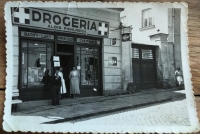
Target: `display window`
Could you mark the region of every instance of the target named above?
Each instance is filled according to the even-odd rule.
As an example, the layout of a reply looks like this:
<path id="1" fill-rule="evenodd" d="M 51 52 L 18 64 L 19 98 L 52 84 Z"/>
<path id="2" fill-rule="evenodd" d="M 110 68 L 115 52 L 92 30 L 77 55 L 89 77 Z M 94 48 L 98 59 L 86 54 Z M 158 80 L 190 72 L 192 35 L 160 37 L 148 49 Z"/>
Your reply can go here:
<path id="1" fill-rule="evenodd" d="M 98 85 L 99 75 L 99 68 L 98 70 L 99 62 L 99 58 L 98 53 L 99 55 L 99 49 L 94 47 L 81 46 L 77 46 L 77 67 L 79 68 L 80 72 L 80 85 Z"/>
<path id="2" fill-rule="evenodd" d="M 52 71 L 51 59 L 52 53 L 52 49 L 53 43 L 49 43 L 36 41 L 30 41 L 22 40 L 21 43 L 21 83 L 20 83 L 22 91 L 23 90 L 30 90 L 43 89 L 43 85 L 44 85 L 47 79 L 46 78 L 45 80 L 46 76 L 51 76 L 53 72 Z M 47 72 L 47 74 L 44 73 Z"/>

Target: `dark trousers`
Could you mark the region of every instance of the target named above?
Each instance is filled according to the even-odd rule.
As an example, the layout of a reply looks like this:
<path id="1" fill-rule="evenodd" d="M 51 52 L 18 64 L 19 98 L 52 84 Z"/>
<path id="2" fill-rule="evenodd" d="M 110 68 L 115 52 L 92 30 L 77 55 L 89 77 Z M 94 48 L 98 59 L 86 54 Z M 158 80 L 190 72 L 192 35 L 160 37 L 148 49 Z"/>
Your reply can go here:
<path id="1" fill-rule="evenodd" d="M 61 86 L 53 86 L 52 99 L 52 104 L 54 105 L 58 105 L 59 103 L 60 87 Z"/>

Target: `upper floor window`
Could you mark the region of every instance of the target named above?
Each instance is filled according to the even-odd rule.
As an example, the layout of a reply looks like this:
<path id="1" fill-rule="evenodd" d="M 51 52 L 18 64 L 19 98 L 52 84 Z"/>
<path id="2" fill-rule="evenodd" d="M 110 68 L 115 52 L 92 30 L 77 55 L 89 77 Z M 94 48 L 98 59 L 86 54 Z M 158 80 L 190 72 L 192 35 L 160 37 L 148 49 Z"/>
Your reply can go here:
<path id="1" fill-rule="evenodd" d="M 149 9 L 142 10 L 142 29 L 145 28 L 150 27 L 154 27 L 153 20 L 152 9 L 151 8 L 147 8 Z"/>

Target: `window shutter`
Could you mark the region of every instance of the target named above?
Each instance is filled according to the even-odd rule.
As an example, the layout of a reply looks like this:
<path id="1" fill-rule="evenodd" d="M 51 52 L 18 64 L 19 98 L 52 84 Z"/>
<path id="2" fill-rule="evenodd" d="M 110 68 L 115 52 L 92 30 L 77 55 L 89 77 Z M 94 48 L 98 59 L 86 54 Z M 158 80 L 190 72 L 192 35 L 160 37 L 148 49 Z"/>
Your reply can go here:
<path id="1" fill-rule="evenodd" d="M 144 49 L 142 49 L 142 59 L 153 59 L 153 54 L 152 50 Z"/>
<path id="2" fill-rule="evenodd" d="M 139 49 L 137 48 L 132 48 L 132 52 L 133 54 L 132 58 L 137 59 L 139 59 Z"/>

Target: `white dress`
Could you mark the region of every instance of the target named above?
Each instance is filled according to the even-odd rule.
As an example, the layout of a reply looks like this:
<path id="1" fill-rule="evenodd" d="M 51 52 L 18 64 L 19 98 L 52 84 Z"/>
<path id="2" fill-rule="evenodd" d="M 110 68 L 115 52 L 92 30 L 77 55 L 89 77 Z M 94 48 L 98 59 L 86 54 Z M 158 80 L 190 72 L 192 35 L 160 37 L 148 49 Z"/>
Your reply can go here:
<path id="1" fill-rule="evenodd" d="M 66 88 L 65 81 L 63 77 L 63 73 L 61 72 L 58 73 L 58 74 L 61 78 L 61 82 L 62 84 L 60 90 L 60 94 L 64 94 L 67 93 Z"/>
<path id="2" fill-rule="evenodd" d="M 175 74 L 176 78 L 179 84 L 180 85 L 183 80 L 183 78 L 181 74 L 177 69 L 175 72 Z"/>

